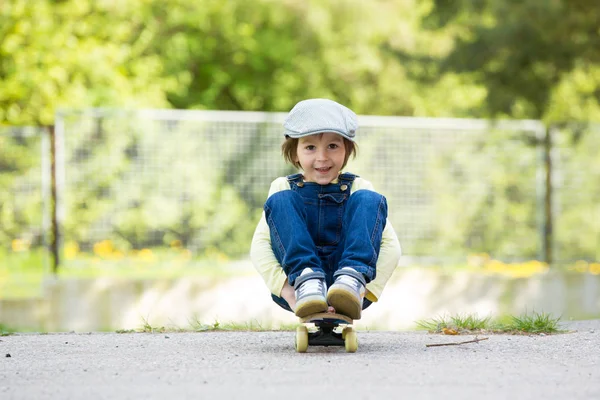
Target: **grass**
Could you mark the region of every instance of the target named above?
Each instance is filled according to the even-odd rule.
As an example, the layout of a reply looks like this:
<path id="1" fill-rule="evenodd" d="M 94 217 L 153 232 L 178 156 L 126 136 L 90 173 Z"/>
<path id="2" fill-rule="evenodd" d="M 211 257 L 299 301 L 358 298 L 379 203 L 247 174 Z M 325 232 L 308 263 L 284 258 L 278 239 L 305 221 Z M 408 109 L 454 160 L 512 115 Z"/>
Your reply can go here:
<path id="1" fill-rule="evenodd" d="M 0 324 L 0 336 L 7 336 L 11 335 L 16 332 L 15 331 L 6 326 L 2 324 Z"/>
<path id="2" fill-rule="evenodd" d="M 515 334 L 547 334 L 564 333 L 565 331 L 559 328 L 560 317 L 556 318 L 549 314 L 534 312 L 530 314 L 526 313 L 519 316 L 511 316 L 499 319 L 492 319 L 490 316 L 482 318 L 474 314 L 460 315 L 441 317 L 417 321 L 418 327 L 426 330 L 431 333 L 454 334 L 494 333 Z"/>
<path id="3" fill-rule="evenodd" d="M 174 326 L 155 326 L 150 323 L 147 318 L 142 318 L 142 323 L 138 329 L 119 329 L 114 332 L 122 334 L 131 333 L 164 333 L 187 332 L 229 331 L 248 332 L 259 332 L 274 331 L 275 329 L 263 327 L 258 321 L 254 321 L 239 323 L 222 323 L 216 320 L 211 323 L 205 323 L 194 317 L 189 322 L 189 326 L 185 328 Z M 296 329 L 297 324 L 282 325 L 277 331 L 291 331 Z"/>
<path id="4" fill-rule="evenodd" d="M 256 273 L 253 269 L 245 267 L 248 263 L 239 263 L 213 258 L 177 258 L 177 253 L 170 251 L 155 251 L 153 259 L 144 260 L 139 257 L 125 257 L 119 260 L 113 260 L 81 255 L 78 259 L 65 260 L 56 277 L 60 279 L 86 279 L 105 278 L 128 279 L 176 279 L 184 277 L 199 276 L 208 279 L 217 280 L 224 279 L 234 276 L 238 277 L 247 274 Z M 34 298 L 42 296 L 44 280 L 55 276 L 50 273 L 50 255 L 42 249 L 21 253 L 7 253 L 0 249 L 0 279 L 0 299 L 13 299 Z"/>
<path id="5" fill-rule="evenodd" d="M 164 247 L 121 253 L 114 248 L 112 242 L 106 240 L 95 244 L 93 251 L 80 252 L 73 243 L 65 245 L 61 266 L 56 277 L 66 279 L 118 278 L 123 279 L 174 279 L 190 276 L 201 276 L 210 279 L 220 279 L 243 274 L 255 274 L 254 269 L 239 268 L 240 263 L 214 249 L 207 250 L 202 254 L 193 256 L 189 250 L 177 247 Z M 53 276 L 50 271 L 51 255 L 46 249 L 34 248 L 21 251 L 11 251 L 0 247 L 0 299 L 13 299 L 34 298 L 42 296 L 45 280 Z M 549 269 L 547 265 L 534 260 L 518 263 L 505 263 L 492 259 L 486 254 L 473 254 L 464 262 L 454 265 L 423 267 L 429 270 L 447 273 L 466 271 L 520 278 L 546 273 Z M 590 263 L 579 261 L 565 269 L 554 265 L 551 270 L 583 273 L 600 274 L 600 263 Z"/>
<path id="6" fill-rule="evenodd" d="M 548 314 L 541 313 L 543 314 L 534 313 L 534 315 L 524 315 L 520 317 L 512 317 L 512 322 L 511 326 L 514 330 L 531 333 L 556 333 L 561 331 L 558 326 L 559 320 L 558 318 L 554 318 Z"/>
<path id="7" fill-rule="evenodd" d="M 534 313 L 517 316 L 510 316 L 499 319 L 493 319 L 489 316 L 483 318 L 473 314 L 456 315 L 417 321 L 417 325 L 420 329 L 424 329 L 433 334 L 448 334 L 452 335 L 469 334 L 548 334 L 565 333 L 559 327 L 560 318 L 556 318 L 546 313 Z M 245 332 L 292 331 L 296 329 L 297 324 L 291 324 L 283 325 L 276 329 L 264 327 L 258 321 L 239 323 L 222 323 L 216 320 L 211 323 L 205 323 L 193 317 L 189 322 L 189 327 L 183 328 L 172 326 L 153 326 L 146 318 L 142 318 L 141 326 L 137 329 L 117 330 L 116 333 L 153 333 L 186 332 L 230 331 Z"/>
<path id="8" fill-rule="evenodd" d="M 434 318 L 416 321 L 418 328 L 426 330 L 430 333 L 451 335 L 470 334 L 549 334 L 566 333 L 559 328 L 560 318 L 556 318 L 549 314 L 533 312 L 533 313 L 494 319 L 490 317 L 480 317 L 474 314 L 457 315 Z M 194 317 L 190 320 L 187 328 L 178 327 L 174 325 L 168 326 L 156 326 L 151 324 L 147 318 L 142 318 L 141 325 L 136 329 L 119 329 L 114 332 L 121 334 L 140 333 L 149 333 L 153 334 L 160 333 L 225 331 L 244 332 L 294 331 L 298 324 L 285 324 L 276 329 L 265 327 L 257 321 L 238 323 L 222 323 L 216 320 L 211 323 L 205 323 Z M 0 323 L 0 336 L 9 336 L 19 331 Z"/>

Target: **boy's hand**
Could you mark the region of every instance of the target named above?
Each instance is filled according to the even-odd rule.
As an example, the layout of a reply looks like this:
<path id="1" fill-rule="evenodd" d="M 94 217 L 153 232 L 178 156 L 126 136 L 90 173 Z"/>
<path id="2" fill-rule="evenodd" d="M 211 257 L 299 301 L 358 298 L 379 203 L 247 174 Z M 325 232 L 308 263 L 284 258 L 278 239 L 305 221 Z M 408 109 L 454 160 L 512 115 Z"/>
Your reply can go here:
<path id="1" fill-rule="evenodd" d="M 287 279 L 286 280 L 281 291 L 281 296 L 288 304 L 292 310 L 293 311 L 295 310 L 296 302 L 295 296 L 295 292 L 294 288 L 290 285 Z"/>
<path id="2" fill-rule="evenodd" d="M 293 311 L 295 311 L 296 302 L 295 295 L 295 289 L 291 286 L 287 280 L 286 280 L 282 289 L 280 296 L 281 297 L 286 301 L 292 310 Z M 331 306 L 329 306 L 327 312 L 328 313 L 335 313 L 335 309 Z"/>

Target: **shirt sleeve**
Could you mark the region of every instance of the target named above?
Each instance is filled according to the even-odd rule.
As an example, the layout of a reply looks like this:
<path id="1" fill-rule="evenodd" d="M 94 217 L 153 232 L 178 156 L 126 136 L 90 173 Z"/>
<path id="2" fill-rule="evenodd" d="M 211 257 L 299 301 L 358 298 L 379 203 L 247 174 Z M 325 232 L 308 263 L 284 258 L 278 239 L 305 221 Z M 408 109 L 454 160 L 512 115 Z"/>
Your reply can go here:
<path id="1" fill-rule="evenodd" d="M 376 302 L 380 297 L 384 288 L 398 264 L 401 254 L 401 247 L 399 241 L 392 225 L 388 217 L 382 236 L 382 240 L 376 268 L 376 278 L 366 285 L 367 292 L 366 297 L 370 300 Z M 367 180 L 357 177 L 352 187 L 352 193 L 361 189 L 374 190 L 373 185 Z"/>
<path id="2" fill-rule="evenodd" d="M 287 278 L 283 269 L 277 260 L 273 252 L 271 245 L 270 230 L 266 220 L 264 210 L 261 218 L 255 230 L 251 244 L 250 252 L 250 256 L 252 263 L 263 279 L 270 291 L 277 296 L 281 296 L 281 291 Z M 272 182 L 269 190 L 268 197 L 282 190 L 290 190 L 289 183 L 285 177 L 280 177 Z"/>

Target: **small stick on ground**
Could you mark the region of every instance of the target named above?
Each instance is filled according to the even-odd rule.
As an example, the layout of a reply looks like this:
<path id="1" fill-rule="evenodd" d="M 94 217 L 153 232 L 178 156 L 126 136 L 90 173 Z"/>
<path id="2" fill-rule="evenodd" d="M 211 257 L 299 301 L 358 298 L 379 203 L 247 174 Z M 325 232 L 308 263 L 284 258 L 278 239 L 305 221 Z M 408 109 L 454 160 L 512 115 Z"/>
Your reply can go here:
<path id="1" fill-rule="evenodd" d="M 477 343 L 484 340 L 488 340 L 488 338 L 487 337 L 479 339 L 480 338 L 475 337 L 475 339 L 467 341 L 459 342 L 442 343 L 438 344 L 426 344 L 426 347 L 447 346 L 456 345 L 459 345 L 471 343 Z"/>

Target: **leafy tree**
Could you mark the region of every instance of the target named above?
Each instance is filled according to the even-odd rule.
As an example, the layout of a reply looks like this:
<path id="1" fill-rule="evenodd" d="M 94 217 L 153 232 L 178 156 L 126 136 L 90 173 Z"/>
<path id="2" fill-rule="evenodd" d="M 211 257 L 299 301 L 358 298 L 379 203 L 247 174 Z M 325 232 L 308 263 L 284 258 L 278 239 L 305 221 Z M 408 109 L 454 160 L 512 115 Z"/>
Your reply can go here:
<path id="1" fill-rule="evenodd" d="M 581 127 L 566 126 L 555 132 L 555 150 L 558 156 L 555 160 L 558 172 L 555 181 L 556 237 L 555 256 L 557 261 L 562 262 L 580 259 L 590 261 L 600 261 L 600 205 L 597 200 L 600 196 L 600 187 L 598 183 L 600 175 L 600 128 L 596 126 L 588 132 L 582 133 Z"/>
<path id="2" fill-rule="evenodd" d="M 437 87 L 423 91 L 418 82 L 410 81 L 404 66 L 382 47 L 382 43 L 392 42 L 410 50 L 417 46 L 439 47 L 443 41 L 427 43 L 414 16 L 424 12 L 415 2 L 357 2 L 350 0 L 292 2 L 270 0 L 190 1 L 127 0 L 116 2 L 100 2 L 89 0 L 36 1 L 6 0 L 0 6 L 0 76 L 3 82 L 0 92 L 0 124 L 48 125 L 53 123 L 55 110 L 63 108 L 106 107 L 161 107 L 237 110 L 288 111 L 298 100 L 309 97 L 329 97 L 337 99 L 362 114 L 407 115 L 460 115 L 477 104 L 481 97 L 470 84 L 452 76 L 442 79 Z"/>
<path id="3" fill-rule="evenodd" d="M 116 2 L 100 2 L 92 0 L 63 1 L 41 0 L 32 2 L 27 0 L 5 0 L 0 5 L 0 109 L 0 124 L 13 125 L 52 125 L 56 109 L 67 107 L 122 106 L 131 107 L 166 106 L 163 90 L 166 81 L 162 76 L 162 62 L 156 55 L 147 51 L 145 30 L 136 10 L 145 0 L 128 0 Z"/>
<path id="4" fill-rule="evenodd" d="M 0 247 L 10 248 L 15 239 L 26 241 L 26 247 L 40 245 L 43 237 L 42 224 L 42 196 L 40 192 L 42 187 L 41 170 L 41 142 L 39 132 L 31 129 L 17 128 L 10 129 L 0 129 Z"/>
<path id="5" fill-rule="evenodd" d="M 541 119 L 549 117 L 557 118 L 562 121 L 570 116 L 557 112 L 554 102 L 559 100 L 554 95 L 565 82 L 569 82 L 571 96 L 583 103 L 590 100 L 597 104 L 600 97 L 600 36 L 597 31 L 600 18 L 600 9 L 596 0 L 557 0 L 541 2 L 537 0 L 512 1 L 500 0 L 459 1 L 433 0 L 433 6 L 424 23 L 430 28 L 442 29 L 445 34 L 454 37 L 454 45 L 444 54 L 439 57 L 429 57 L 429 61 L 434 61 L 431 70 L 435 74 L 453 73 L 466 74 L 477 83 L 486 88 L 486 115 Z M 575 112 L 576 108 L 566 107 L 567 112 Z M 572 84 L 587 79 L 587 84 Z M 562 88 L 563 92 L 570 90 Z"/>
<path id="6" fill-rule="evenodd" d="M 333 97 L 361 114 L 423 116 L 542 118 L 547 121 L 600 119 L 600 57 L 597 27 L 600 11 L 593 0 L 540 0 L 374 1 L 200 0 L 126 0 L 118 1 L 72 0 L 3 0 L 0 7 L 0 125 L 51 125 L 60 108 L 114 107 L 286 111 L 304 97 Z M 109 113 L 100 118 L 62 119 L 69 129 L 67 140 L 67 208 L 66 233 L 89 247 L 95 242 L 90 231 L 111 228 L 110 238 L 129 248 L 169 244 L 173 239 L 198 250 L 220 245 L 226 253 L 243 254 L 269 182 L 256 180 L 257 171 L 278 175 L 283 167 L 263 160 L 278 156 L 279 130 L 268 124 L 250 127 L 235 144 L 204 126 L 180 122 L 158 128 L 151 122 L 112 120 Z M 414 234 L 427 247 L 435 240 L 441 248 L 492 251 L 507 257 L 536 253 L 534 205 L 526 188 L 535 165 L 531 149 L 521 150 L 512 137 L 490 135 L 491 139 L 435 153 L 427 168 L 389 183 L 417 191 L 393 200 L 401 208 L 417 200 L 424 215 L 432 204 L 444 216 Z M 10 198 L 11 189 L 30 169 L 37 144 L 0 138 L 0 175 L 3 241 L 36 218 L 35 212 L 13 213 L 18 202 Z M 569 202 L 569 192 L 559 199 L 561 204 L 577 206 L 562 209 L 557 226 L 572 237 L 561 245 L 561 254 L 591 254 L 597 230 L 581 241 L 573 232 L 595 219 L 582 217 L 578 211 L 595 212 L 595 192 L 589 189 L 579 202 Z M 385 152 L 394 146 L 423 146 L 420 135 L 393 133 L 391 140 L 363 140 L 361 162 L 366 169 L 372 157 L 386 157 L 393 169 L 410 171 L 417 161 Z M 574 135 L 563 151 L 566 175 L 576 177 L 579 169 L 595 165 L 593 135 Z M 456 193 L 457 185 L 487 180 L 475 195 Z M 594 166 L 578 188 L 595 187 Z M 398 224 L 428 217 L 404 212 Z M 507 167 L 494 169 L 485 162 L 495 156 Z M 215 152 L 222 158 L 218 167 L 207 162 Z M 471 205 L 465 217 L 456 213 L 466 202 Z M 503 227 L 518 228 L 518 232 L 506 232 Z"/>

